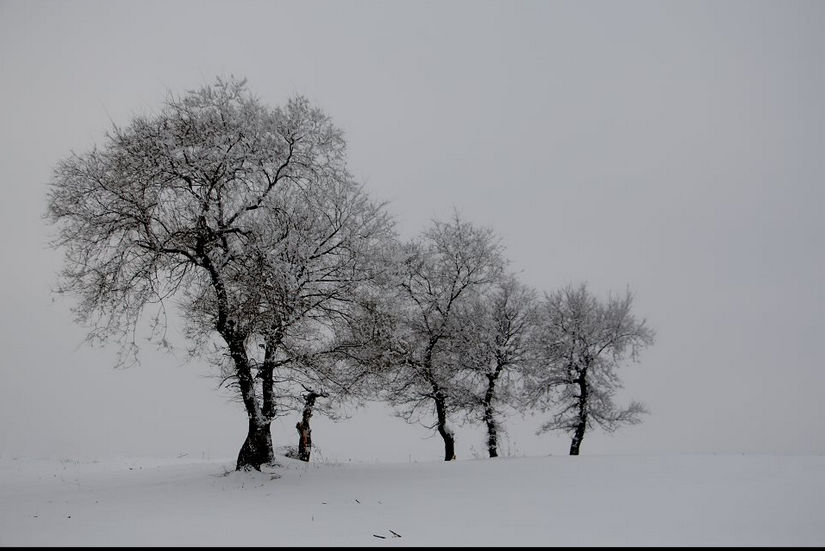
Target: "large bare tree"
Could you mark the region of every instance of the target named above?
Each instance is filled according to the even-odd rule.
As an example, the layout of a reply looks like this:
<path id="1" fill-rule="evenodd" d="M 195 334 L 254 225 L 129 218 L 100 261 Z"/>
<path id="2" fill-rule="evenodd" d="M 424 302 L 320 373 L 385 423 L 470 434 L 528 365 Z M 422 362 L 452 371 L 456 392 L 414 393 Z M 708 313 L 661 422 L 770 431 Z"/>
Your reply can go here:
<path id="1" fill-rule="evenodd" d="M 536 404 L 543 410 L 552 412 L 552 418 L 542 426 L 539 431 L 562 430 L 572 434 L 570 455 L 578 455 L 586 430 L 597 426 L 610 432 L 625 424 L 637 424 L 646 409 L 640 402 L 633 401 L 625 408 L 618 407 L 614 401 L 615 392 L 623 386 L 616 371 L 626 359 L 637 360 L 640 351 L 654 342 L 655 332 L 647 326 L 645 320 L 637 320 L 631 312 L 633 297 L 629 290 L 623 297 L 611 296 L 605 303 L 599 300 L 582 284 L 577 286 L 570 285 L 546 296 L 540 309 L 540 326 L 536 343 L 538 362 L 527 381 L 527 391 L 531 403 Z"/>
<path id="2" fill-rule="evenodd" d="M 134 118 L 128 126 L 111 130 L 103 146 L 65 159 L 55 169 L 48 200 L 48 216 L 59 228 L 55 245 L 66 252 L 59 290 L 77 295 L 76 314 L 90 328 L 90 341 L 118 341 L 124 354 L 118 360 L 125 363 L 136 357 L 135 332 L 148 307 L 178 305 L 196 354 L 216 340 L 231 369 L 228 380 L 237 391 L 248 417 L 248 433 L 238 456 L 237 469 L 258 468 L 274 459 L 269 425 L 277 412 L 274 371 L 287 365 L 301 370 L 307 364 L 295 361 L 284 344 L 308 334 L 318 334 L 345 314 L 352 294 L 376 274 L 374 254 L 391 234 L 391 223 L 381 205 L 373 203 L 346 168 L 346 145 L 341 132 L 325 113 L 300 96 L 290 100 L 285 107 L 269 108 L 248 92 L 244 80 L 220 80 L 179 97 L 170 94 L 159 113 Z"/>

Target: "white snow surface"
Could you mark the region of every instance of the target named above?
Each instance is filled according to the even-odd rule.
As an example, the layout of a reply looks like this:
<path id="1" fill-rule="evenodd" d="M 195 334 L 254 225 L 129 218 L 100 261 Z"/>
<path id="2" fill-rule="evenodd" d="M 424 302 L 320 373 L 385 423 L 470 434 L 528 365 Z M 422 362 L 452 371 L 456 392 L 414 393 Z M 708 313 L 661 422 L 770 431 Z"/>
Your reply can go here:
<path id="1" fill-rule="evenodd" d="M 550 456 L 405 463 L 305 463 L 279 456 L 280 466 L 258 472 L 232 472 L 233 461 L 192 461 L 190 457 L 93 462 L 0 457 L 0 546 L 152 545 L 245 546 L 396 546 L 400 545 L 565 546 L 691 545 L 696 546 L 825 546 L 825 456 L 676 455 L 672 456 Z"/>

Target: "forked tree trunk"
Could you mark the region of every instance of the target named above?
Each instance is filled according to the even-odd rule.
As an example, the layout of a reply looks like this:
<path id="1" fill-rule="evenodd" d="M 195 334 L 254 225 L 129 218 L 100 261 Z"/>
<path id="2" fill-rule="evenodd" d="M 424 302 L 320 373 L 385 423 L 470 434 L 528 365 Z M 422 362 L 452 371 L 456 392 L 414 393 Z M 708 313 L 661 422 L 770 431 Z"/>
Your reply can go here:
<path id="1" fill-rule="evenodd" d="M 226 288 L 221 274 L 209 256 L 206 245 L 211 238 L 206 228 L 205 218 L 202 216 L 198 223 L 199 234 L 197 239 L 196 254 L 202 265 L 209 273 L 217 301 L 218 313 L 215 328 L 225 341 L 236 370 L 240 392 L 248 418 L 248 434 L 239 452 L 236 464 L 236 470 L 260 470 L 262 465 L 271 463 L 275 460 L 270 429 L 271 418 L 263 412 L 255 393 L 254 382 L 245 345 L 247 334 L 238 331 L 234 320 L 229 319 L 228 313 L 229 309 Z"/>
<path id="2" fill-rule="evenodd" d="M 262 465 L 269 464 L 274 461 L 274 454 L 270 429 L 271 419 L 263 416 L 260 410 L 259 401 L 255 394 L 254 384 L 242 337 L 233 334 L 229 329 L 229 338 L 225 337 L 229 345 L 231 357 L 233 358 L 238 374 L 238 382 L 244 404 L 248 417 L 248 433 L 239 453 L 236 465 L 236 470 L 260 470 Z"/>
<path id="3" fill-rule="evenodd" d="M 258 426 L 250 417 L 248 428 L 248 434 L 244 443 L 239 453 L 236 466 L 236 470 L 247 470 L 251 469 L 260 470 L 261 466 L 274 462 L 274 456 L 269 422 Z"/>

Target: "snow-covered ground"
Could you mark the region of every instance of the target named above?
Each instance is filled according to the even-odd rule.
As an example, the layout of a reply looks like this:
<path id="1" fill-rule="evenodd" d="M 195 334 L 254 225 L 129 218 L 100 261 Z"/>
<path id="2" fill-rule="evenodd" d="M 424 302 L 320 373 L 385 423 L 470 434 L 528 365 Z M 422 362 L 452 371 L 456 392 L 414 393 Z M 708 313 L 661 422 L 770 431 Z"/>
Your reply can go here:
<path id="1" fill-rule="evenodd" d="M 825 456 L 686 455 L 682 456 L 553 456 L 410 463 L 304 463 L 280 457 L 281 467 L 270 472 L 232 473 L 232 461 L 194 461 L 190 458 L 93 462 L 35 460 L 0 457 L 0 545 L 266 545 L 566 545 L 570 546 L 625 545 L 774 545 L 825 546 Z"/>

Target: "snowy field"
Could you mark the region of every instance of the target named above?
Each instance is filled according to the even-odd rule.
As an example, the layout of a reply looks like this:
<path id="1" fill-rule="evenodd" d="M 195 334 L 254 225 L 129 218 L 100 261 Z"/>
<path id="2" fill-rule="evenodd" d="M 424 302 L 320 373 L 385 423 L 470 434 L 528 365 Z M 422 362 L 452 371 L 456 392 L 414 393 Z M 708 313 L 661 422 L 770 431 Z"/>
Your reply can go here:
<path id="1" fill-rule="evenodd" d="M 247 545 L 274 546 L 301 545 L 380 546 L 415 545 L 566 545 L 571 546 L 684 545 L 763 546 L 772 545 L 825 546 L 825 456 L 696 455 L 692 456 L 558 456 L 463 460 L 457 462 L 308 464 L 284 458 L 273 472 L 231 473 L 232 461 L 193 461 L 189 458 L 108 462 L 51 461 L 4 457 L 0 460 L 0 545 L 47 546 L 104 545 Z"/>

